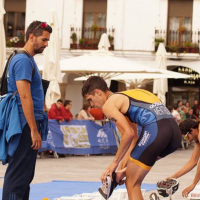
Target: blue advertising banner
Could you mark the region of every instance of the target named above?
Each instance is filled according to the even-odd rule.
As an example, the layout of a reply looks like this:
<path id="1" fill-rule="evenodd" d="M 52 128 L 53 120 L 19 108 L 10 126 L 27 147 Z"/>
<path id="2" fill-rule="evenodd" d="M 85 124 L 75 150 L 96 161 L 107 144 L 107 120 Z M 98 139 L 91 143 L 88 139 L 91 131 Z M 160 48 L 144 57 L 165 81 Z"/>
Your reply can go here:
<path id="1" fill-rule="evenodd" d="M 102 127 L 94 122 L 87 120 L 72 120 L 69 122 L 64 122 L 60 123 L 56 120 L 49 120 L 49 132 L 47 137 L 47 141 L 43 143 L 41 151 L 47 150 L 52 150 L 58 153 L 63 154 L 100 154 L 107 153 L 114 154 L 117 150 L 116 137 L 118 141 L 118 137 L 115 124 L 111 122 L 106 124 Z"/>

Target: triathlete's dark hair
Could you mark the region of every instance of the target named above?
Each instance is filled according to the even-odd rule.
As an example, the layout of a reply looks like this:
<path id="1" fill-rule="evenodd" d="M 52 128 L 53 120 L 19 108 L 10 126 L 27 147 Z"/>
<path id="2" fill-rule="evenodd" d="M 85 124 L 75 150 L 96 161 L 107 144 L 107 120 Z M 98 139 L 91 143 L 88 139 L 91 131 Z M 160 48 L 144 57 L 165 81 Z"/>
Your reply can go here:
<path id="1" fill-rule="evenodd" d="M 94 90 L 97 89 L 102 90 L 100 91 L 107 92 L 105 91 L 109 90 L 107 85 L 105 81 L 102 77 L 96 76 L 93 76 L 89 77 L 83 86 L 82 91 L 82 96 L 85 97 L 87 93 L 88 94 L 93 94 Z"/>

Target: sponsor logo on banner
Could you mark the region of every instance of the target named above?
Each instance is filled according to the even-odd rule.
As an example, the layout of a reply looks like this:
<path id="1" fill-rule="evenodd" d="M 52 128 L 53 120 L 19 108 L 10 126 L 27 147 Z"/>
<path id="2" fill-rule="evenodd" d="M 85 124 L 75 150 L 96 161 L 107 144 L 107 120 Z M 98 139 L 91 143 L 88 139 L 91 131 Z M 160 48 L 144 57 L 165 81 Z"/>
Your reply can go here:
<path id="1" fill-rule="evenodd" d="M 64 136 L 64 140 L 63 143 L 65 147 L 78 148 L 90 148 L 90 142 L 89 144 L 88 134 L 87 130 L 86 125 L 61 125 L 60 128 Z"/>
<path id="2" fill-rule="evenodd" d="M 103 129 L 99 129 L 97 136 L 97 140 L 99 144 L 101 149 L 108 149 L 109 147 L 109 143 L 108 138 L 106 134 Z"/>
<path id="3" fill-rule="evenodd" d="M 53 147 L 55 147 L 55 145 L 53 141 L 52 132 L 49 130 L 51 129 L 49 129 L 47 137 L 47 141 L 49 144 L 50 145 Z"/>
<path id="4" fill-rule="evenodd" d="M 142 147 L 140 146 L 146 146 L 146 144 L 147 144 L 151 134 L 147 131 L 145 131 L 141 140 L 138 145 L 138 146 Z"/>

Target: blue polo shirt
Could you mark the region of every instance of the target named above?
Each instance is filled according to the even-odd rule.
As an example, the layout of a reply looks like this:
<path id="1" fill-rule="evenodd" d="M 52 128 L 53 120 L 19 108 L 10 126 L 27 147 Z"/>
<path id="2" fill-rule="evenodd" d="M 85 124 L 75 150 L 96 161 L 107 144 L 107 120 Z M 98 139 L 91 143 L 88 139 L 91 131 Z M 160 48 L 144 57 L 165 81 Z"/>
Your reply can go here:
<path id="1" fill-rule="evenodd" d="M 33 100 L 34 108 L 34 113 L 36 121 L 39 119 L 43 118 L 44 97 L 44 94 L 42 84 L 41 76 L 38 68 L 32 56 L 31 55 L 29 59 L 26 54 L 20 53 L 13 57 L 10 63 L 8 71 L 8 92 L 12 93 L 17 90 L 16 83 L 16 81 L 22 80 L 26 80 L 30 82 L 31 84 L 31 95 Z M 19 111 L 21 126 L 23 130 L 23 128 L 27 122 L 25 117 L 23 111 L 21 103 L 18 92 L 16 95 Z M 34 76 L 32 78 L 33 68 L 32 63 L 33 63 L 35 70 Z"/>

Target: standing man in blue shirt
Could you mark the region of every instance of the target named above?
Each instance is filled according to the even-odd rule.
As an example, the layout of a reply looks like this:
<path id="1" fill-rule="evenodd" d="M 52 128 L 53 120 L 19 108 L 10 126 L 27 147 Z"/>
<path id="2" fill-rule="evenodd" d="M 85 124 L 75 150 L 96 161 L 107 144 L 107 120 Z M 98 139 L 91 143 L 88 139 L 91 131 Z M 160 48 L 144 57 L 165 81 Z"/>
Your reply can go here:
<path id="1" fill-rule="evenodd" d="M 13 157 L 9 157 L 8 164 L 4 180 L 3 193 L 2 200 L 28 200 L 29 198 L 30 184 L 34 176 L 35 166 L 37 155 L 37 150 L 42 146 L 42 140 L 39 132 L 39 128 L 43 119 L 44 94 L 42 84 L 41 76 L 38 68 L 34 60 L 33 56 L 39 53 L 42 53 L 44 49 L 48 46 L 48 43 L 52 29 L 46 22 L 34 21 L 29 26 L 26 32 L 26 43 L 23 49 L 28 55 L 23 53 L 19 53 L 13 57 L 10 63 L 8 71 L 8 92 L 13 93 L 17 90 L 18 93 L 16 94 L 19 111 L 20 119 L 22 130 L 21 136 L 14 155 Z"/>

